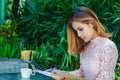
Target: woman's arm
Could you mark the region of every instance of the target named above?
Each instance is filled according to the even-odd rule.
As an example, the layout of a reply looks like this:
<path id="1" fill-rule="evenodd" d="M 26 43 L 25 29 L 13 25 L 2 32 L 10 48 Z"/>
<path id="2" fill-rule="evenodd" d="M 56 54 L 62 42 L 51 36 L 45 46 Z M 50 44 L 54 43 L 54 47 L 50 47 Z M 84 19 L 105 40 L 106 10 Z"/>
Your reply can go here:
<path id="1" fill-rule="evenodd" d="M 69 75 L 70 74 L 80 77 L 84 77 L 83 72 L 83 71 L 80 66 L 80 69 L 73 71 L 69 71 Z"/>
<path id="2" fill-rule="evenodd" d="M 68 71 L 58 70 L 56 69 L 51 72 L 56 76 L 54 76 L 52 77 L 56 80 L 79 80 L 77 79 L 82 80 L 83 80 L 83 79 L 80 74 L 79 71 L 79 70 L 72 71 Z M 57 76 L 59 77 L 56 77 Z"/>
<path id="3" fill-rule="evenodd" d="M 101 49 L 99 55 L 100 53 L 100 58 L 99 56 L 100 62 L 100 70 L 98 74 L 96 75 L 96 79 L 94 80 L 114 80 L 114 75 L 115 77 L 114 73 L 114 70 L 116 65 L 118 56 L 118 52 L 116 47 L 114 43 L 109 43 L 111 44 L 105 44 Z"/>

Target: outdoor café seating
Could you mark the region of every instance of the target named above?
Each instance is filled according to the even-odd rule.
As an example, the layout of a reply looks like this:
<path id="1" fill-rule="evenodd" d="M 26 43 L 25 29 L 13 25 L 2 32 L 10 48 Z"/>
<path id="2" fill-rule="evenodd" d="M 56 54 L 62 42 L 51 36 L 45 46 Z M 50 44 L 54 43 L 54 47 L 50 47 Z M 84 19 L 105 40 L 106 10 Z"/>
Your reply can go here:
<path id="1" fill-rule="evenodd" d="M 3 58 L 1 59 L 0 60 L 0 80 L 24 80 L 21 76 L 20 69 L 23 68 L 30 68 L 30 66 L 33 71 L 34 71 L 38 69 L 39 68 L 40 69 L 39 65 L 37 63 L 33 62 L 20 59 L 12 58 Z M 29 80 L 49 80 L 53 80 L 53 78 L 39 73 L 35 72 L 35 74 L 30 76 L 30 79 Z M 24 79 L 25 80 L 27 80 L 29 79 Z"/>
<path id="2" fill-rule="evenodd" d="M 1 64 L 0 69 L 0 74 L 3 73 L 16 73 L 20 72 L 20 68 L 28 68 L 28 62 L 24 61 L 26 60 L 17 59 L 13 58 L 15 59 L 2 58 L 4 59 L 0 59 L 0 66 Z"/>

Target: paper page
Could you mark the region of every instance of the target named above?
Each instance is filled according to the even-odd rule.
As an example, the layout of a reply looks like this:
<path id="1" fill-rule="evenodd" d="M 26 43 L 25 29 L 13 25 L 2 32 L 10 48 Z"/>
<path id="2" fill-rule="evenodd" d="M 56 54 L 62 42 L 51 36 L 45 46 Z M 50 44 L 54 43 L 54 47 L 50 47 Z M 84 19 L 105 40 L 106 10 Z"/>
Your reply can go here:
<path id="1" fill-rule="evenodd" d="M 49 76 L 53 77 L 54 79 L 54 77 L 57 78 L 61 78 L 61 77 L 49 72 L 45 71 L 37 70 L 36 72 Z"/>

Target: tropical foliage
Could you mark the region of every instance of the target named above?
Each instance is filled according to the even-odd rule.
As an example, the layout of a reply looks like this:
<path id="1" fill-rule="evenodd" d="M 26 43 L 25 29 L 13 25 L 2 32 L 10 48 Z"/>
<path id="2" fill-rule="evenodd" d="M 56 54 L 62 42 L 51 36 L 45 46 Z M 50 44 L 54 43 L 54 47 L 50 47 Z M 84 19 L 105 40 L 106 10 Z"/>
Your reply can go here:
<path id="1" fill-rule="evenodd" d="M 40 54 L 35 56 L 34 60 L 45 67 L 45 68 L 49 68 L 57 65 L 58 66 L 62 69 L 67 70 L 71 70 L 75 69 L 79 67 L 79 55 L 75 56 L 72 56 L 68 55 L 67 48 L 67 38 L 66 33 L 68 17 L 72 11 L 81 6 L 86 6 L 92 9 L 98 16 L 98 17 L 108 32 L 111 32 L 113 35 L 110 39 L 114 41 L 115 42 L 120 54 L 120 5 L 120 1 L 118 0 L 30 0 L 33 2 L 24 1 L 26 2 L 21 2 L 21 5 L 19 5 L 18 13 L 17 14 L 17 18 L 13 17 L 12 19 L 11 17 L 12 23 L 11 27 L 9 27 L 9 29 L 1 27 L 0 28 L 1 31 L 0 36 L 0 48 L 1 52 L 0 57 L 16 57 L 20 58 L 20 51 L 22 50 L 29 49 L 34 50 L 40 53 Z M 116 69 L 120 69 L 120 57 L 118 60 L 118 65 L 117 63 Z M 120 80 L 120 73 L 116 71 L 116 78 Z M 17 54 L 18 56 L 15 55 Z"/>

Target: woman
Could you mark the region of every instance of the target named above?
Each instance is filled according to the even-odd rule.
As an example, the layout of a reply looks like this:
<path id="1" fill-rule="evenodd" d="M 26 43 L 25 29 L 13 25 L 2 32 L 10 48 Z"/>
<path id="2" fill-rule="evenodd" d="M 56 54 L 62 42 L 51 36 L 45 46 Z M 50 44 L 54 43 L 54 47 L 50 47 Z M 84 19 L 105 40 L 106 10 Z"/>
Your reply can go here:
<path id="1" fill-rule="evenodd" d="M 68 50 L 69 54 L 73 55 L 81 53 L 80 54 L 80 69 L 73 71 L 68 72 L 73 75 L 78 76 L 91 80 L 114 80 L 115 78 L 114 70 L 116 65 L 118 56 L 118 52 L 115 44 L 109 39 L 108 38 L 112 35 L 107 33 L 106 33 L 104 28 L 93 11 L 88 8 L 84 7 L 80 7 L 74 12 L 72 14 L 69 19 L 68 24 L 67 32 L 68 40 Z M 60 73 L 62 71 L 58 70 L 55 70 L 52 72 L 56 73 Z"/>

